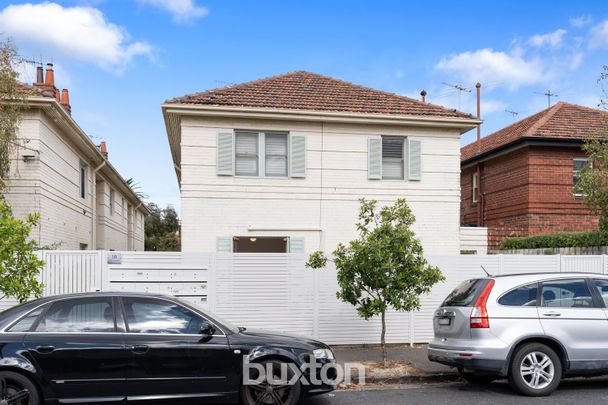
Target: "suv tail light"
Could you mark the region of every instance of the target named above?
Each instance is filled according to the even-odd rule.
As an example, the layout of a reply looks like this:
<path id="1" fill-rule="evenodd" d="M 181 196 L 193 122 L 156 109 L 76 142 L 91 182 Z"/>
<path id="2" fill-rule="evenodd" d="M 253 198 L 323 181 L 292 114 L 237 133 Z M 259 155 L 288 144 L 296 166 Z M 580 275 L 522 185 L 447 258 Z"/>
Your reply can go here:
<path id="1" fill-rule="evenodd" d="M 470 328 L 490 328 L 489 321 L 486 305 L 490 294 L 495 283 L 494 279 L 490 279 L 488 283 L 482 291 L 475 303 L 470 317 Z"/>

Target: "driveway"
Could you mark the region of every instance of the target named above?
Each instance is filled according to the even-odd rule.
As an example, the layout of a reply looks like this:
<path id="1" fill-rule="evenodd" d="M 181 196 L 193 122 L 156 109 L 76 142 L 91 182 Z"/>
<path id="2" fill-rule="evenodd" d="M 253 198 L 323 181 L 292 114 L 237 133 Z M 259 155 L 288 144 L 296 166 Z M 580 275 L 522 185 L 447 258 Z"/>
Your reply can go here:
<path id="1" fill-rule="evenodd" d="M 301 405 L 367 405 L 371 404 L 396 405 L 413 405 L 417 404 L 426 405 L 431 404 L 468 405 L 473 404 L 504 405 L 508 404 L 519 405 L 524 402 L 528 404 L 570 404 L 574 405 L 585 404 L 608 404 L 608 378 L 603 378 L 567 380 L 563 382 L 558 390 L 549 397 L 539 398 L 525 398 L 514 393 L 505 381 L 498 382 L 484 386 L 474 386 L 464 383 L 453 383 L 418 385 L 407 385 L 387 388 L 359 390 L 338 391 L 334 393 L 307 400 Z"/>

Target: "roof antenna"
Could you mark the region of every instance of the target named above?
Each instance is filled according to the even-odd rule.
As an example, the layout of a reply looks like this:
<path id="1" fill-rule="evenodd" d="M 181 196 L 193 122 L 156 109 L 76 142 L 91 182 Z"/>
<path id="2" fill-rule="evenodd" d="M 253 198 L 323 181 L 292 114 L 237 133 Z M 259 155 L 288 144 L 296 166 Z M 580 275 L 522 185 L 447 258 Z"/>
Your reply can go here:
<path id="1" fill-rule="evenodd" d="M 546 96 L 548 99 L 548 108 L 552 107 L 551 106 L 551 98 L 553 97 L 557 97 L 560 95 L 551 92 L 551 90 L 547 90 L 547 91 L 543 93 L 541 92 L 534 92 L 535 94 L 542 95 Z"/>
<path id="2" fill-rule="evenodd" d="M 483 265 L 480 265 L 480 266 L 484 272 L 485 272 L 488 277 L 492 277 L 492 275 L 487 271 Z"/>
<path id="3" fill-rule="evenodd" d="M 459 96 L 458 103 L 458 110 L 462 109 L 461 108 L 461 104 L 462 92 L 471 93 L 471 89 L 459 84 L 452 84 L 444 82 L 442 84 L 446 86 L 451 87 L 458 91 Z"/>

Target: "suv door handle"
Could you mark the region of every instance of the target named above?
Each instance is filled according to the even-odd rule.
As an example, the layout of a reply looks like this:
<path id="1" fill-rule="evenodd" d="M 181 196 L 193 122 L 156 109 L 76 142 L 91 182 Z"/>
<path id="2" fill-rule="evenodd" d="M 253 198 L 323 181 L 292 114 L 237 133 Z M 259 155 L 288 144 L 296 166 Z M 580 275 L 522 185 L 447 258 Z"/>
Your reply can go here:
<path id="1" fill-rule="evenodd" d="M 148 351 L 149 347 L 150 346 L 144 345 L 133 345 L 132 347 L 131 345 L 131 350 L 133 353 L 140 354 L 144 354 Z"/>
<path id="2" fill-rule="evenodd" d="M 48 346 L 40 346 L 36 347 L 36 351 L 39 353 L 44 354 L 52 353 L 55 349 L 55 347 L 50 345 L 46 345 Z"/>
<path id="3" fill-rule="evenodd" d="M 551 312 L 547 313 L 543 313 L 543 316 L 556 317 L 562 316 L 561 315 L 561 313 L 554 312 Z"/>

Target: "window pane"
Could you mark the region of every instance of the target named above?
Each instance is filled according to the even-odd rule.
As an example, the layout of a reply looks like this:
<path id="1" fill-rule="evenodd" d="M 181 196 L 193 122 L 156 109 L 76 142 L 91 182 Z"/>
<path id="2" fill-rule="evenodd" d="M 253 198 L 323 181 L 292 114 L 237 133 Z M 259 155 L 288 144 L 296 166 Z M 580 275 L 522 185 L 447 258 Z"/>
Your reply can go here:
<path id="1" fill-rule="evenodd" d="M 95 299 L 77 299 L 60 301 L 53 304 L 44 316 L 36 329 L 37 332 L 114 332 L 114 315 L 110 298 L 97 298 Z"/>
<path id="2" fill-rule="evenodd" d="M 265 176 L 274 176 L 283 177 L 287 176 L 287 135 L 281 134 L 266 134 L 265 139 Z"/>
<path id="3" fill-rule="evenodd" d="M 488 279 L 471 279 L 463 282 L 454 289 L 448 296 L 443 303 L 442 306 L 451 306 L 464 307 L 473 306 L 474 303 L 478 296 L 488 283 Z"/>
<path id="4" fill-rule="evenodd" d="M 536 283 L 525 286 L 523 286 L 509 292 L 500 298 L 498 302 L 499 304 L 509 306 L 536 306 L 537 302 L 537 295 L 538 287 L 537 283 Z"/>
<path id="5" fill-rule="evenodd" d="M 241 132 L 236 134 L 235 138 L 236 142 L 235 170 L 237 175 L 258 176 L 258 133 L 249 133 Z"/>
<path id="6" fill-rule="evenodd" d="M 546 282 L 542 284 L 542 307 L 559 307 L 563 308 L 586 307 L 593 307 L 593 304 L 590 292 L 585 281 L 581 279 L 579 280 L 565 280 Z"/>
<path id="7" fill-rule="evenodd" d="M 586 159 L 574 159 L 573 162 L 573 185 L 575 193 L 581 193 L 581 189 L 577 186 L 580 176 L 580 172 L 588 165 L 588 160 Z"/>
<path id="8" fill-rule="evenodd" d="M 128 298 L 123 298 L 123 302 L 126 318 L 130 333 L 158 333 L 181 334 L 197 334 L 201 331 L 202 319 L 197 315 L 188 309 L 166 301 L 150 299 Z"/>
<path id="9" fill-rule="evenodd" d="M 602 298 L 606 306 L 608 307 L 608 280 L 594 280 L 595 287 Z"/>
<path id="10" fill-rule="evenodd" d="M 400 137 L 382 137 L 382 158 L 392 158 L 403 159 L 403 146 L 404 138 Z"/>
<path id="11" fill-rule="evenodd" d="M 38 317 L 43 311 L 46 306 L 42 306 L 42 307 L 32 312 L 18 322 L 9 329 L 10 332 L 25 332 L 29 331 Z"/>
<path id="12" fill-rule="evenodd" d="M 404 179 L 404 169 L 403 160 L 387 159 L 383 159 L 382 174 L 383 179 Z"/>

